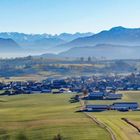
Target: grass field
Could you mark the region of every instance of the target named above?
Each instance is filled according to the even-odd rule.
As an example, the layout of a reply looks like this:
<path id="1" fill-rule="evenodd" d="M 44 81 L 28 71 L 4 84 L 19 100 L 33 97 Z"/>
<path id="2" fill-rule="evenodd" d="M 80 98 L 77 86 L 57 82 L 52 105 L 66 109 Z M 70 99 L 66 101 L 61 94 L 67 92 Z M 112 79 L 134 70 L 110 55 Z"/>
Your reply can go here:
<path id="1" fill-rule="evenodd" d="M 108 111 L 104 111 L 106 112 L 91 113 L 89 114 L 93 115 L 99 120 L 107 125 L 112 129 L 116 136 L 117 140 L 140 140 L 140 133 L 134 128 L 125 122 L 120 119 L 123 118 L 127 118 L 131 120 L 136 124 L 139 126 L 140 126 L 140 113 L 139 111 L 135 112 L 129 111 L 131 112 L 126 112 Z M 124 96 L 123 98 L 124 99 L 119 101 L 137 101 L 140 105 L 140 92 L 138 91 L 133 92 L 129 91 L 131 92 L 122 92 Z M 100 104 L 98 103 L 105 104 L 110 104 L 115 101 L 92 101 L 87 103 L 91 104 L 89 103 L 93 103 Z"/>
<path id="2" fill-rule="evenodd" d="M 107 131 L 100 127 L 96 125 L 93 121 L 88 118 L 82 113 L 75 113 L 75 111 L 79 109 L 80 104 L 78 103 L 71 104 L 70 105 L 69 100 L 72 95 L 65 94 L 61 95 L 43 94 L 37 94 L 33 95 L 27 95 L 9 96 L 11 97 L 5 96 L 6 97 L 2 96 L 0 98 L 0 140 L 53 140 L 54 136 L 58 134 L 62 135 L 62 137 L 66 140 L 110 140 L 110 136 Z"/>
<path id="3" fill-rule="evenodd" d="M 80 108 L 80 103 L 69 104 L 69 100 L 72 95 L 68 94 L 59 95 L 45 94 L 37 94 L 33 95 L 27 95 L 9 96 L 11 97 L 4 96 L 0 97 L 0 140 L 53 140 L 54 136 L 58 134 L 61 134 L 65 140 L 111 140 L 109 133 L 105 130 L 96 125 L 93 121 L 88 118 L 82 113 L 76 113 L 74 112 Z M 104 123 L 112 129 L 116 136 L 117 140 L 140 140 L 140 135 L 137 130 L 125 122 L 120 119 L 124 117 L 129 119 L 139 126 L 140 126 L 140 112 L 126 112 L 108 111 L 103 112 L 89 113 L 95 116 L 98 120 Z M 140 103 L 140 92 L 122 92 L 124 96 L 122 101 L 136 101 Z M 115 101 L 90 101 L 87 103 L 104 104 L 110 104 Z"/>

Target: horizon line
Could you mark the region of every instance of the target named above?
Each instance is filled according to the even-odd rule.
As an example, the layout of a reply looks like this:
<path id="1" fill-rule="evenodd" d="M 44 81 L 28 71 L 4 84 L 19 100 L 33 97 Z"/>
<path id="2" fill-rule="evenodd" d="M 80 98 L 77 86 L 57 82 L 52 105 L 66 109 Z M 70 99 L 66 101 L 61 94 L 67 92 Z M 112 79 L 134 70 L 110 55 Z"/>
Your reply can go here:
<path id="1" fill-rule="evenodd" d="M 29 32 L 15 31 L 3 31 L 1 32 L 0 30 L 0 33 L 18 33 L 22 34 L 35 35 L 41 35 L 45 34 L 49 35 L 54 36 L 60 35 L 64 33 L 69 34 L 84 33 L 90 33 L 97 34 L 103 31 L 107 31 L 113 29 L 111 28 L 121 27 L 127 29 L 139 29 L 140 27 L 129 27 L 123 26 L 119 25 L 121 26 L 113 26 L 106 29 L 104 29 L 94 32 L 94 31 L 80 32 L 82 31 L 71 32 L 63 31 L 65 32 L 55 33 L 50 33 L 44 32 L 36 33 L 38 32 L 34 33 Z"/>

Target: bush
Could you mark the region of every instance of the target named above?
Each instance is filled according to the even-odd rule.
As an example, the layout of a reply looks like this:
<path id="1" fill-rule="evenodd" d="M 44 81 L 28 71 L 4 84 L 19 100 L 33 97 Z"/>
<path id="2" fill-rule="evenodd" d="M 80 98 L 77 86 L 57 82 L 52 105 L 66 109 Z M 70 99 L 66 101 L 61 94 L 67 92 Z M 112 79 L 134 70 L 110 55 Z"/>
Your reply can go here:
<path id="1" fill-rule="evenodd" d="M 54 138 L 53 140 L 63 140 L 63 137 L 59 134 L 57 134 Z"/>
<path id="2" fill-rule="evenodd" d="M 16 137 L 16 140 L 28 140 L 27 136 L 25 134 L 20 132 Z"/>

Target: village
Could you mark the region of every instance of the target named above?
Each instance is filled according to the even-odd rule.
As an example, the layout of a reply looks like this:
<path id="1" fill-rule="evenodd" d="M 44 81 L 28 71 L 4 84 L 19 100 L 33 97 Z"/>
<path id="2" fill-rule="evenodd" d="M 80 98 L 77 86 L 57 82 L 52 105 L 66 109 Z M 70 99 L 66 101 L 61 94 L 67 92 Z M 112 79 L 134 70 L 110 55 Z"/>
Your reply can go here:
<path id="1" fill-rule="evenodd" d="M 115 76 L 86 76 L 76 77 L 58 78 L 59 79 L 53 78 L 49 78 L 45 80 L 39 82 L 33 81 L 25 81 L 27 82 L 19 81 L 1 82 L 0 85 L 1 94 L 0 95 L 9 95 L 26 94 L 45 93 L 61 94 L 62 93 L 80 93 L 85 89 L 89 92 L 91 93 L 97 91 L 102 92 L 102 94 L 98 94 L 98 97 L 100 98 L 104 97 L 101 95 L 107 91 L 113 93 L 117 92 L 115 91 L 126 90 L 140 90 L 140 75 L 138 72 L 137 74 L 131 73 L 131 74 L 124 76 L 119 76 L 121 75 Z M 112 96 L 115 98 L 120 98 L 120 96 Z"/>
<path id="2" fill-rule="evenodd" d="M 83 107 L 81 111 L 96 112 L 98 112 L 108 110 L 129 111 L 129 110 L 136 111 L 140 111 L 139 106 L 137 102 L 115 102 L 109 105 L 107 104 L 101 105 L 103 104 L 88 104 L 84 102 L 87 100 L 121 100 L 123 97 L 123 95 L 119 93 L 115 93 L 118 91 L 125 91 L 129 90 L 133 91 L 140 90 L 140 74 L 136 74 L 132 73 L 132 74 L 125 76 L 93 76 L 87 77 L 89 76 L 75 77 L 71 77 L 59 79 L 53 78 L 49 78 L 40 82 L 33 81 L 21 82 L 10 82 L 6 83 L 2 82 L 0 84 L 1 96 L 7 96 L 23 94 L 50 94 L 75 93 L 76 95 L 69 101 L 72 103 L 83 100 Z"/>

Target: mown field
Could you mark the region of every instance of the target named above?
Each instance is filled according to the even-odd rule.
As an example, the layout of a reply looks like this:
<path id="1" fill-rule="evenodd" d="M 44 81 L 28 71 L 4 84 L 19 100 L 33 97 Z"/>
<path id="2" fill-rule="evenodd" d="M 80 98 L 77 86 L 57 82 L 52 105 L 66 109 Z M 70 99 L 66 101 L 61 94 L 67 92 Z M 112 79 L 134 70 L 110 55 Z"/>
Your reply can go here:
<path id="1" fill-rule="evenodd" d="M 72 95 L 65 94 L 61 95 L 41 94 L 36 94 L 32 95 L 28 95 L 6 96 L 0 96 L 0 140 L 53 140 L 55 135 L 60 134 L 63 138 L 65 140 L 111 140 L 110 136 L 108 132 L 102 128 L 101 128 L 91 120 L 88 118 L 82 113 L 76 113 L 75 111 L 79 109 L 80 108 L 80 104 L 79 103 L 75 103 L 73 104 L 69 103 L 69 100 Z"/>
<path id="2" fill-rule="evenodd" d="M 129 111 L 131 112 L 124 112 L 110 111 L 106 111 L 104 112 L 98 112 L 90 113 L 90 114 L 95 116 L 98 120 L 104 123 L 112 129 L 116 136 L 117 140 L 140 140 L 140 133 L 134 128 L 122 120 L 120 119 L 123 118 L 127 118 L 132 121 L 138 126 L 140 126 L 140 111 L 134 111 L 136 112 Z M 122 91 L 123 95 L 124 95 L 123 100 L 119 100 L 122 101 L 137 101 L 140 105 L 140 92 L 138 91 L 132 91 L 126 92 Z M 90 101 L 89 104 L 91 103 L 102 104 L 110 104 L 115 101 Z"/>
<path id="3" fill-rule="evenodd" d="M 53 140 L 55 135 L 60 134 L 64 140 L 111 140 L 109 133 L 105 129 L 101 128 L 90 119 L 86 117 L 83 113 L 76 113 L 75 111 L 81 107 L 79 103 L 70 104 L 69 101 L 70 97 L 72 97 L 72 94 L 55 95 L 47 94 L 36 94 L 32 95 L 28 95 L 6 96 L 1 96 L 0 99 L 0 140 Z M 90 114 L 95 116 L 98 120 L 104 123 L 112 129 L 117 139 L 118 140 L 140 140 L 140 133 L 134 128 L 122 120 L 120 118 L 127 118 L 132 121 L 140 127 L 140 112 L 127 112 L 107 111 L 104 112 L 95 112 Z M 138 91 L 133 92 L 122 92 L 124 96 L 122 101 L 136 101 L 140 103 L 140 92 Z M 115 101 L 88 101 L 88 104 L 94 103 L 97 104 L 110 104 Z"/>

